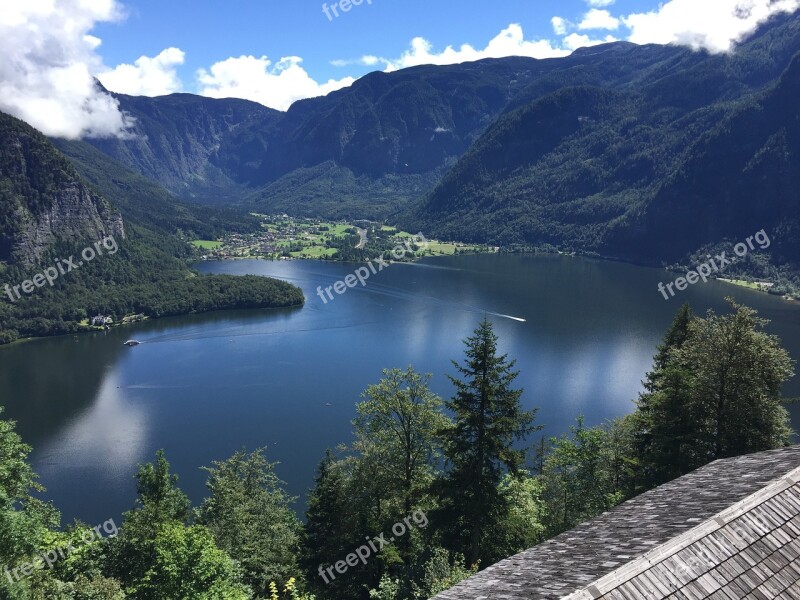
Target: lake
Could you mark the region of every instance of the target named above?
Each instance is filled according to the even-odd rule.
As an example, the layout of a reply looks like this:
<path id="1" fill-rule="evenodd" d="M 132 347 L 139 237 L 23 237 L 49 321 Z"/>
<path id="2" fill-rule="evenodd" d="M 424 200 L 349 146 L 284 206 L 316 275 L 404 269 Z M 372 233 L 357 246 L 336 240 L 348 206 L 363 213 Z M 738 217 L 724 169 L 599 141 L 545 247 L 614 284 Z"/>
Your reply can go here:
<path id="1" fill-rule="evenodd" d="M 538 418 L 547 435 L 560 435 L 582 414 L 591 425 L 629 413 L 659 342 L 681 303 L 688 300 L 696 311 L 725 310 L 724 296 L 731 295 L 762 312 L 795 359 L 800 358 L 800 305 L 719 282 L 700 283 L 666 302 L 656 286 L 673 278 L 661 270 L 591 259 L 560 256 L 481 255 L 433 258 L 414 264 L 395 264 L 371 277 L 365 288 L 350 289 L 325 305 L 316 294 L 317 286 L 327 287 L 354 271 L 357 265 L 331 262 L 255 260 L 201 263 L 202 272 L 269 275 L 296 283 L 307 295 L 306 307 L 291 310 L 232 312 L 157 320 L 101 333 L 37 340 L 0 348 L 0 400 L 25 440 L 35 448 L 31 458 L 47 492 L 67 521 L 77 517 L 94 525 L 132 508 L 135 495 L 134 475 L 137 463 L 151 461 L 156 450 L 164 448 L 183 489 L 197 503 L 204 495 L 205 476 L 200 467 L 228 457 L 239 449 L 266 447 L 268 459 L 281 462 L 277 472 L 299 499 L 299 510 L 326 448 L 350 441 L 354 405 L 367 385 L 379 381 L 382 368 L 413 366 L 433 374 L 432 389 L 446 398 L 454 391 L 446 376 L 455 373 L 450 360 L 462 358 L 463 342 L 486 314 L 495 323 L 501 350 L 517 360 L 525 407 L 539 407 Z M 787 395 L 800 396 L 798 378 L 788 385 Z M 144 342 L 135 348 L 122 346 L 131 337 Z M 800 428 L 800 413 L 793 407 L 793 425 Z"/>

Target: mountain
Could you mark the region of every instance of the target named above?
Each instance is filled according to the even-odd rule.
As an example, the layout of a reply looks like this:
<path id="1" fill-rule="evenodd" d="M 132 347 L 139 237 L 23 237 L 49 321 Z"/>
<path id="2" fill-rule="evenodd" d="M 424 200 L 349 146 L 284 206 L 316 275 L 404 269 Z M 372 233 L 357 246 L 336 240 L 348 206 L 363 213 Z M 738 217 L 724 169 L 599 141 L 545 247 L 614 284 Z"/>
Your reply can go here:
<path id="1" fill-rule="evenodd" d="M 402 194 L 417 200 L 440 178 L 444 168 L 462 154 L 536 72 L 538 62 L 522 57 L 442 67 L 419 67 L 389 74 L 371 73 L 348 88 L 323 97 L 295 102 L 285 114 L 245 100 L 219 100 L 183 94 L 152 98 L 113 94 L 123 111 L 135 118 L 135 126 L 125 139 L 91 139 L 86 141 L 128 168 L 156 182 L 184 200 L 230 203 L 245 197 L 248 205 L 274 211 L 273 203 L 291 203 L 297 195 L 305 208 L 313 204 L 317 193 L 344 193 L 355 188 L 355 203 L 369 210 L 371 195 L 361 191 L 365 186 L 375 193 L 402 197 L 387 204 L 392 210 L 403 203 Z M 313 180 L 314 192 L 309 193 L 308 181 Z"/>
<path id="2" fill-rule="evenodd" d="M 239 204 L 255 211 L 344 218 L 384 218 L 426 197 L 448 171 L 502 116 L 557 91 L 583 85 L 616 90 L 635 88 L 650 78 L 663 81 L 662 95 L 670 94 L 670 76 L 693 72 L 692 85 L 710 73 L 704 66 L 708 57 L 679 47 L 618 43 L 607 46 L 582 49 L 565 58 L 542 60 L 514 57 L 443 66 L 420 66 L 390 73 L 374 72 L 356 81 L 353 85 L 325 96 L 298 101 L 284 114 L 244 100 L 218 100 L 183 94 L 154 98 L 114 95 L 122 110 L 135 117 L 136 125 L 128 138 L 87 141 L 132 170 L 151 179 L 183 199 L 197 202 Z M 733 98 L 776 77 L 775 66 L 789 59 L 776 54 L 745 65 L 749 78 L 727 76 L 722 64 L 714 75 L 723 87 L 700 85 L 693 101 L 703 103 L 702 91 Z"/>
<path id="3" fill-rule="evenodd" d="M 788 15 L 773 19 L 729 54 L 715 55 L 678 46 L 638 45 L 622 42 L 581 49 L 567 57 L 543 60 L 515 57 L 446 66 L 421 66 L 390 73 L 375 72 L 328 96 L 295 102 L 285 114 L 240 100 L 215 100 L 180 94 L 156 99 L 116 95 L 122 108 L 136 118 L 136 130 L 127 139 L 87 141 L 105 154 L 185 200 L 222 203 L 253 212 L 282 212 L 305 216 L 387 219 L 431 236 L 509 246 L 551 247 L 597 253 L 650 264 L 684 262 L 694 252 L 743 239 L 764 227 L 777 235 L 771 252 L 779 263 L 798 261 L 797 222 L 792 194 L 797 184 L 797 111 L 791 97 L 800 43 L 800 16 Z M 90 180 L 103 160 L 86 149 L 62 147 Z M 203 219 L 184 205 L 182 214 L 166 218 L 183 231 L 199 231 Z M 133 196 L 120 207 L 134 212 L 137 202 Z"/>
<path id="4" fill-rule="evenodd" d="M 0 183 L 0 262 L 13 263 L 28 267 L 36 264 L 55 243 L 90 239 L 96 240 L 110 234 L 124 240 L 125 232 L 120 213 L 78 178 L 73 166 L 60 154 L 53 151 L 49 141 L 39 133 L 13 117 L 0 113 Z"/>
<path id="5" fill-rule="evenodd" d="M 601 56 L 578 52 L 564 59 L 540 60 L 516 57 L 445 66 L 421 66 L 390 73 L 374 72 L 358 80 L 352 86 L 325 96 L 296 102 L 283 114 L 246 101 L 208 99 L 182 93 L 153 99 L 115 94 L 122 110 L 136 118 L 136 127 L 126 139 L 96 139 L 87 141 L 127 167 L 151 179 L 183 199 L 207 202 L 241 202 L 257 211 L 316 215 L 383 218 L 409 203 L 423 198 L 493 122 L 513 103 L 549 88 L 585 77 L 590 71 L 608 86 L 624 84 L 642 70 L 664 62 L 680 52 L 676 48 L 655 47 L 632 62 L 626 52 Z"/>
<path id="6" fill-rule="evenodd" d="M 153 231 L 187 240 L 198 239 L 216 239 L 230 232 L 248 233 L 260 230 L 260 220 L 240 209 L 188 203 L 182 201 L 155 182 L 125 167 L 87 142 L 83 141 L 53 140 L 54 145 L 70 160 L 81 177 L 107 198 L 112 198 L 124 218 L 144 226 Z"/>
<path id="7" fill-rule="evenodd" d="M 264 132 L 281 117 L 281 113 L 256 103 L 237 99 L 213 99 L 187 94 L 177 94 L 154 98 L 111 94 L 119 101 L 120 109 L 135 119 L 134 126 L 125 138 L 95 138 L 87 141 L 126 167 L 154 181 L 181 198 L 211 202 L 226 202 L 237 198 L 250 180 L 258 178 L 265 147 Z"/>
<path id="8" fill-rule="evenodd" d="M 405 212 L 400 220 L 430 236 L 503 245 L 535 245 L 596 252 L 656 264 L 680 261 L 700 248 L 726 240 L 739 242 L 763 228 L 776 234 L 775 252 L 784 260 L 800 260 L 796 192 L 800 170 L 800 109 L 796 97 L 800 46 L 800 16 L 775 19 L 730 55 L 715 55 L 683 49 L 613 43 L 578 52 L 595 60 L 570 72 L 551 74 L 532 83 L 476 142 L 425 199 Z M 615 70 L 609 56 L 621 58 Z M 619 72 L 628 72 L 627 81 L 616 78 Z M 652 61 L 653 53 L 662 55 L 664 60 Z"/>
<path id="9" fill-rule="evenodd" d="M 88 319 L 98 314 L 111 316 L 115 322 L 130 314 L 157 317 L 225 309 L 289 307 L 303 304 L 303 292 L 291 284 L 261 277 L 200 276 L 186 266 L 193 253 L 179 235 L 181 227 L 213 228 L 214 210 L 206 208 L 196 215 L 161 189 L 110 160 L 91 156 L 96 150 L 74 143 L 64 145 L 84 166 L 93 183 L 86 181 L 71 163 L 46 137 L 21 121 L 0 112 L 0 286 L 0 345 L 24 337 L 62 334 L 88 330 Z M 234 213 L 222 213 L 217 226 L 249 228 L 249 220 Z M 202 216 L 212 222 L 203 224 Z"/>

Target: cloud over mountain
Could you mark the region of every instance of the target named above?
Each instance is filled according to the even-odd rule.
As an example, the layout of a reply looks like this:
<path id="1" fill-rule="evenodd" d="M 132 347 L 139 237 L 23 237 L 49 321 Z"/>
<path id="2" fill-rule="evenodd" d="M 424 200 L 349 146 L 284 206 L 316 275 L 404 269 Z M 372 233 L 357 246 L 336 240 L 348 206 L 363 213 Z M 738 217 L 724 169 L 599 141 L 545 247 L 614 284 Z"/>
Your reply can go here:
<path id="1" fill-rule="evenodd" d="M 131 122 L 120 112 L 117 102 L 96 85 L 94 75 L 103 70 L 101 57 L 96 53 L 101 41 L 89 33 L 96 23 L 118 20 L 123 15 L 115 0 L 62 0 L 58 2 L 34 2 L 26 0 L 4 0 L 0 18 L 0 109 L 22 119 L 48 135 L 69 138 L 88 136 L 104 137 L 122 135 Z"/>
<path id="2" fill-rule="evenodd" d="M 248 99 L 278 110 L 287 110 L 291 104 L 297 100 L 324 95 L 353 83 L 355 79 L 351 77 L 320 83 L 314 80 L 301 65 L 302 57 L 284 57 L 274 64 L 267 57 L 241 56 L 214 63 L 209 69 L 200 69 L 197 74 L 200 95 L 216 98 L 227 98 L 231 97 Z"/>
<path id="3" fill-rule="evenodd" d="M 122 64 L 113 69 L 99 75 L 98 78 L 107 89 L 121 94 L 155 96 L 164 95 L 181 91 L 182 83 L 177 74 L 176 67 L 183 64 L 185 59 L 185 53 L 180 49 L 172 47 L 164 50 L 153 58 L 142 56 L 132 64 Z"/>

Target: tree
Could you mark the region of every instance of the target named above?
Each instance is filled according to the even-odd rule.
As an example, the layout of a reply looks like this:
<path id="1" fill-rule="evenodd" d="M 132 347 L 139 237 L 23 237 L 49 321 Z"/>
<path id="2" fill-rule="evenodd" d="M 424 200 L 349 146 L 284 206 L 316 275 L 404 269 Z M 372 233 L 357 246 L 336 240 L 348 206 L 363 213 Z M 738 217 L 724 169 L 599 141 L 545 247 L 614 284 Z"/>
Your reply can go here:
<path id="1" fill-rule="evenodd" d="M 27 459 L 32 448 L 25 444 L 15 430 L 15 421 L 0 420 L 0 563 L 10 569 L 21 563 L 26 562 L 45 545 L 48 532 L 59 525 L 60 515 L 53 506 L 33 497 L 31 493 L 44 491 L 43 487 L 37 483 L 37 477 Z M 13 598 L 21 597 L 27 587 L 26 582 L 11 584 L 4 573 L 0 573 L 0 596 Z M 4 410 L 0 406 L 0 415 Z"/>
<path id="2" fill-rule="evenodd" d="M 402 516 L 410 515 L 420 504 L 429 491 L 440 456 L 438 432 L 449 427 L 450 421 L 442 412 L 442 400 L 428 389 L 428 383 L 431 376 L 418 374 L 411 366 L 404 371 L 396 369 L 383 370 L 384 377 L 378 384 L 370 385 L 362 395 L 367 399 L 356 406 L 358 415 L 354 421 L 356 441 L 354 449 L 358 451 L 362 460 L 372 461 L 377 467 L 378 477 L 382 480 L 384 489 L 398 501 L 398 509 L 402 511 Z"/>
<path id="3" fill-rule="evenodd" d="M 266 595 L 272 581 L 283 587 L 297 572 L 297 556 L 299 541 L 299 523 L 290 505 L 295 500 L 286 494 L 283 483 L 275 473 L 276 464 L 266 461 L 262 448 L 250 454 L 240 451 L 226 461 L 214 462 L 212 467 L 203 468 L 209 473 L 207 484 L 210 494 L 197 511 L 197 522 L 208 527 L 219 547 L 241 564 L 245 581 L 258 595 Z"/>
<path id="4" fill-rule="evenodd" d="M 329 449 L 318 467 L 314 486 L 309 494 L 301 555 L 301 563 L 308 576 L 312 588 L 324 594 L 325 598 L 348 600 L 359 597 L 360 585 L 351 577 L 346 578 L 340 577 L 328 582 L 321 575 L 325 567 L 351 552 L 355 541 L 362 543 L 356 532 L 361 530 L 353 526 L 354 516 L 342 463 L 335 460 Z"/>
<path id="5" fill-rule="evenodd" d="M 497 338 L 488 319 L 484 319 L 473 335 L 465 340 L 465 365 L 452 362 L 463 380 L 451 376 L 450 380 L 456 388 L 456 395 L 446 404 L 455 416 L 455 424 L 442 432 L 449 471 L 440 483 L 442 506 L 435 514 L 434 522 L 438 522 L 449 548 L 464 554 L 471 565 L 479 561 L 489 562 L 497 558 L 488 552 L 487 537 L 508 516 L 509 505 L 499 486 L 506 472 L 516 473 L 524 463 L 526 452 L 515 447 L 515 443 L 521 441 L 538 428 L 533 426 L 535 411 L 526 412 L 521 409 L 520 400 L 523 391 L 510 388 L 519 373 L 512 370 L 516 362 L 509 361 L 507 355 L 497 356 Z"/>
<path id="6" fill-rule="evenodd" d="M 688 394 L 690 383 L 690 371 L 674 360 L 674 353 L 681 348 L 688 338 L 690 324 L 694 314 L 688 304 L 684 304 L 677 313 L 654 357 L 653 370 L 648 373 L 644 382 L 645 392 L 639 395 L 637 409 L 632 418 L 633 423 L 635 451 L 639 464 L 639 485 L 646 489 L 662 484 L 686 472 L 694 462 L 690 457 L 685 438 L 691 425 Z"/>
<path id="7" fill-rule="evenodd" d="M 536 545 L 545 539 L 545 521 L 544 484 L 540 478 L 531 476 L 523 470 L 516 474 L 506 474 L 500 485 L 500 492 L 507 499 L 509 507 L 508 513 L 495 529 L 490 541 L 494 547 L 492 553 L 498 556 L 510 556 Z"/>
<path id="8" fill-rule="evenodd" d="M 138 493 L 134 509 L 124 514 L 124 522 L 119 534 L 110 544 L 109 561 L 109 570 L 127 587 L 138 585 L 144 578 L 156 559 L 157 550 L 156 539 L 166 525 L 176 524 L 184 525 L 190 513 L 190 501 L 177 486 L 178 476 L 170 473 L 170 466 L 162 449 L 156 453 L 156 462 L 140 465 L 135 476 Z"/>
<path id="9" fill-rule="evenodd" d="M 216 546 L 211 532 L 200 524 L 188 527 L 176 521 L 161 526 L 154 540 L 154 558 L 143 578 L 134 585 L 134 597 L 140 600 L 182 600 L 186 599 L 209 600 L 248 600 L 251 596 L 251 591 L 241 583 L 236 564 L 225 552 Z"/>
<path id="10" fill-rule="evenodd" d="M 768 321 L 758 317 L 756 311 L 728 299 L 732 313 L 720 316 L 709 310 L 706 319 L 688 316 L 685 307 L 678 315 L 655 359 L 654 370 L 648 377 L 634 417 L 637 453 L 646 487 L 651 487 L 685 474 L 716 459 L 780 447 L 788 443 L 790 433 L 789 418 L 781 398 L 782 384 L 794 375 L 794 364 L 778 338 L 763 331 Z"/>
<path id="11" fill-rule="evenodd" d="M 170 473 L 170 465 L 163 450 L 157 451 L 155 463 L 148 463 L 140 466 L 135 476 L 137 483 L 137 503 L 140 509 L 147 512 L 153 523 L 162 523 L 170 521 L 186 522 L 190 512 L 190 502 L 187 496 L 177 487 L 178 476 Z"/>
<path id="12" fill-rule="evenodd" d="M 757 311 L 728 299 L 733 313 L 721 316 L 710 310 L 705 319 L 693 319 L 687 341 L 675 354 L 675 361 L 691 370 L 691 394 L 693 433 L 690 443 L 695 446 L 694 453 L 703 464 L 712 460 L 780 447 L 788 444 L 791 431 L 788 412 L 782 404 L 781 393 L 783 384 L 794 376 L 794 364 L 778 337 L 763 332 L 769 321 L 757 316 Z"/>
<path id="13" fill-rule="evenodd" d="M 601 426 L 586 428 L 583 417 L 579 417 L 575 426 L 571 427 L 569 434 L 552 440 L 552 449 L 545 462 L 545 494 L 547 506 L 548 535 L 555 535 L 597 515 L 620 503 L 624 496 L 616 484 L 617 474 L 614 459 L 619 454 L 612 444 L 609 428 Z"/>

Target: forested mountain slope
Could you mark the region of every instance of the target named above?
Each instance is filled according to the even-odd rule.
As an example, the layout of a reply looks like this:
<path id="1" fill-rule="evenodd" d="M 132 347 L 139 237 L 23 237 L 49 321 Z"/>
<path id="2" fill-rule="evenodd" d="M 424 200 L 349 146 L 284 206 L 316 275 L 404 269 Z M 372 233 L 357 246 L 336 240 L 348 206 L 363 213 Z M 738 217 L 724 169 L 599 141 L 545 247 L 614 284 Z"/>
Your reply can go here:
<path id="1" fill-rule="evenodd" d="M 642 70 L 639 78 L 619 87 L 600 86 L 593 68 L 573 80 L 579 85 L 548 88 L 539 80 L 527 92 L 530 102 L 517 101 L 519 106 L 503 115 L 477 142 L 424 201 L 403 216 L 403 220 L 433 236 L 501 244 L 553 245 L 562 248 L 593 251 L 648 262 L 673 262 L 708 244 L 715 244 L 727 238 L 737 242 L 763 228 L 775 233 L 775 250 L 785 259 L 799 259 L 797 186 L 800 169 L 797 90 L 800 43 L 800 18 L 794 15 L 772 23 L 730 55 L 716 56 L 684 50 L 662 63 Z M 630 48 L 615 44 L 587 50 L 598 54 L 649 52 L 651 47 Z"/>
<path id="2" fill-rule="evenodd" d="M 172 197 L 151 184 L 146 186 L 120 167 L 98 173 L 94 185 L 87 182 L 45 136 L 21 121 L 0 112 L 0 287 L 0 345 L 24 337 L 69 333 L 88 329 L 87 319 L 98 314 L 110 316 L 117 322 L 130 313 L 156 317 L 222 309 L 296 306 L 304 303 L 302 292 L 291 284 L 260 277 L 199 276 L 186 266 L 192 251 L 171 229 L 197 218 L 191 211 L 174 204 Z M 143 218 L 150 206 L 164 221 L 160 227 L 151 227 L 153 219 Z M 123 211 L 113 204 L 119 198 Z M 131 192 L 130 183 L 141 185 Z"/>

